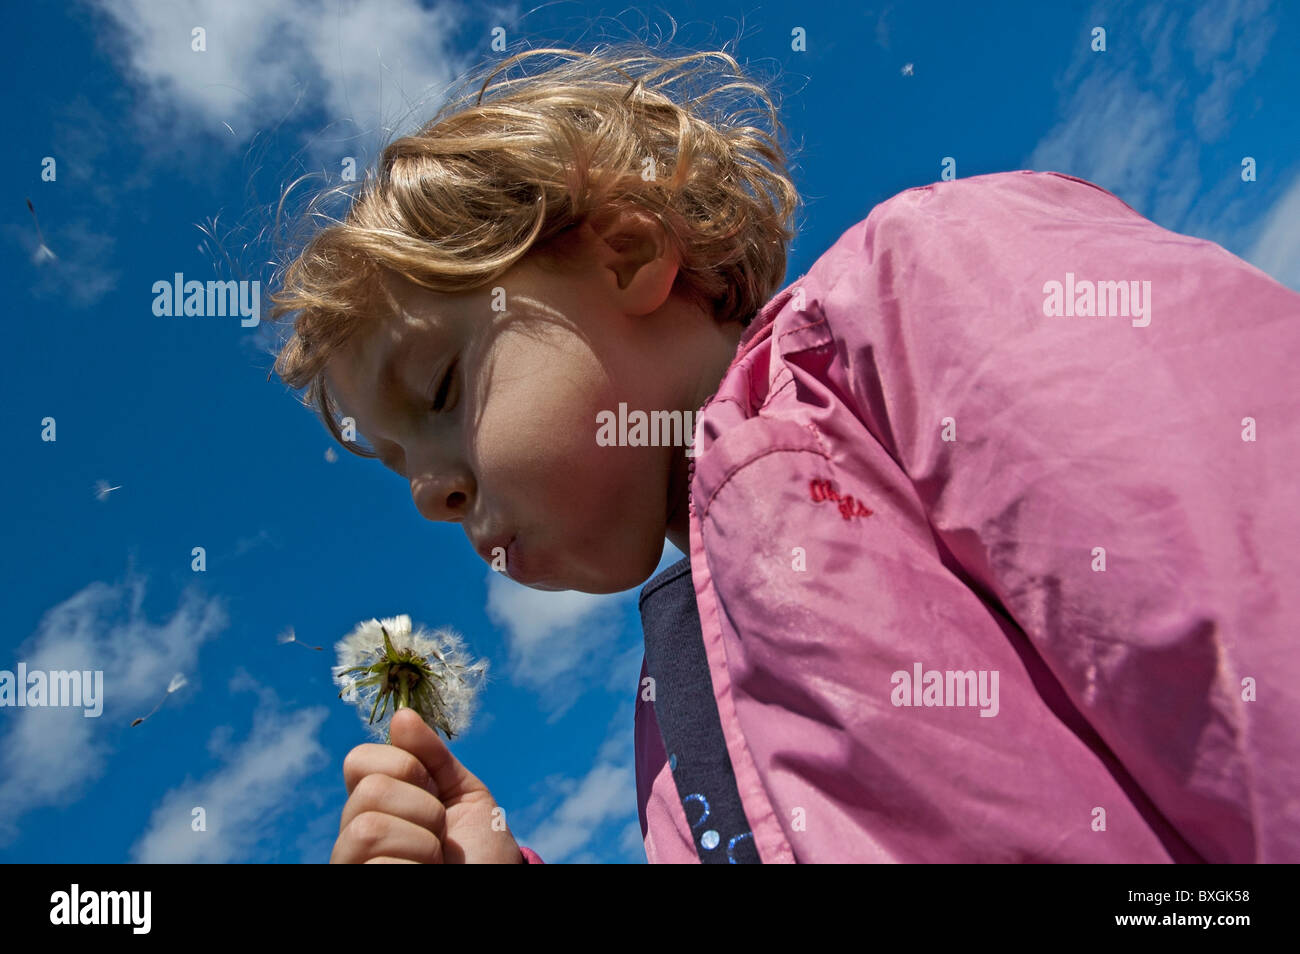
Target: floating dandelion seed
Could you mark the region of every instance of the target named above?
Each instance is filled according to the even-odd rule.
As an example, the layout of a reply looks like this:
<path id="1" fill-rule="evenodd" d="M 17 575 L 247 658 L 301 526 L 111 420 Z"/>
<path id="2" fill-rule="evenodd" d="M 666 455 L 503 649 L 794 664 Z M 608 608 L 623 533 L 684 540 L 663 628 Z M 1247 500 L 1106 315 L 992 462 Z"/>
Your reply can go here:
<path id="1" fill-rule="evenodd" d="M 488 660 L 473 661 L 465 655 L 461 638 L 445 627 L 429 634 L 421 630 L 412 632 L 409 614 L 393 618 L 363 622 L 336 645 L 339 663 L 332 671 L 342 699 L 357 705 L 359 714 L 377 738 L 388 742 L 391 715 L 401 708 L 413 708 L 430 727 L 443 732 L 449 739 L 465 731 L 471 718 L 479 689 L 486 676 Z"/>
<path id="2" fill-rule="evenodd" d="M 27 197 L 26 203 L 33 220 L 36 230 L 39 242 L 38 248 L 33 256 L 34 263 L 39 264 L 56 259 L 57 257 L 48 247 L 45 242 L 34 208 L 32 201 Z"/>
<path id="3" fill-rule="evenodd" d="M 277 641 L 282 644 L 293 643 L 298 643 L 306 648 L 318 651 L 323 651 L 323 647 L 319 646 L 309 646 L 296 638 L 296 634 L 293 627 L 290 627 L 277 636 Z"/>
<path id="4" fill-rule="evenodd" d="M 335 450 L 331 447 L 326 449 L 324 456 L 326 461 L 332 463 L 337 461 L 338 456 Z"/>
<path id="5" fill-rule="evenodd" d="M 100 480 L 96 482 L 95 489 L 97 499 L 104 500 L 110 492 L 118 489 L 122 489 L 122 485 L 110 486 L 107 481 Z"/>
<path id="6" fill-rule="evenodd" d="M 914 64 L 909 62 L 902 67 L 901 74 L 905 76 L 910 76 L 914 75 Z"/>
<path id="7" fill-rule="evenodd" d="M 144 717 L 137 718 L 131 723 L 131 727 L 137 726 L 154 714 L 170 695 L 187 685 L 188 681 L 184 674 L 177 673 L 172 678 L 164 695 L 156 705 L 153 710 Z"/>

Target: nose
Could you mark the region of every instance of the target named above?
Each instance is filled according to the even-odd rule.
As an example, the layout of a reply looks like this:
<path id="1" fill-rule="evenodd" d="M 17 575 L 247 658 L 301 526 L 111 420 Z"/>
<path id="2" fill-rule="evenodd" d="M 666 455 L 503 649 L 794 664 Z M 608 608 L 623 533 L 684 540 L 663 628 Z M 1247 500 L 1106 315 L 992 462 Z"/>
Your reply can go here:
<path id="1" fill-rule="evenodd" d="M 419 513 L 427 520 L 460 522 L 468 512 L 472 488 L 466 475 L 444 475 L 424 474 L 412 478 L 411 483 L 413 501 Z"/>

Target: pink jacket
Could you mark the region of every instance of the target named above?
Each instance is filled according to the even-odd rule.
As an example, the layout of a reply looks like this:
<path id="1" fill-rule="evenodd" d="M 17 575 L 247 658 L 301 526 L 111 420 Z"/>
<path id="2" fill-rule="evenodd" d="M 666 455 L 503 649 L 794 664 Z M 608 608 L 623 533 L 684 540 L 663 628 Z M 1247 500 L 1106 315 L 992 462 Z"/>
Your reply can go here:
<path id="1" fill-rule="evenodd" d="M 1019 170 L 910 188 L 876 207 L 756 316 L 719 388 L 698 417 L 690 500 L 690 563 L 716 703 L 742 804 L 762 862 L 1300 862 L 1300 516 L 1294 480 L 1300 469 L 1300 296 L 1217 245 L 1159 228 L 1107 191 L 1072 176 Z M 651 704 L 637 694 L 635 737 L 639 812 L 649 862 L 699 862 Z"/>

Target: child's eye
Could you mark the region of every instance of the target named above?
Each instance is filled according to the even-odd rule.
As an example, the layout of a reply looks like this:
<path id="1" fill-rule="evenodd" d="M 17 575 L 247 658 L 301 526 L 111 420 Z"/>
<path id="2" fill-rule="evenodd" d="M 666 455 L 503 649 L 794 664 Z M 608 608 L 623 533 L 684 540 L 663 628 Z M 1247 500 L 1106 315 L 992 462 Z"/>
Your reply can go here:
<path id="1" fill-rule="evenodd" d="M 438 411 L 442 409 L 443 402 L 446 400 L 453 378 L 453 374 L 456 368 L 459 359 L 452 361 L 441 383 L 437 394 L 434 399 L 431 410 Z"/>

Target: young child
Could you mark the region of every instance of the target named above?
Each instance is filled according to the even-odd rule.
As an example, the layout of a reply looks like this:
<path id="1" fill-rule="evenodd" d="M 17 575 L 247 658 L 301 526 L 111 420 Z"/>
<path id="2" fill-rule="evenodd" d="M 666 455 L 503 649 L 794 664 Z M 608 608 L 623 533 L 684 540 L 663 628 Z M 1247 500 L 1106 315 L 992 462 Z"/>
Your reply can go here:
<path id="1" fill-rule="evenodd" d="M 642 589 L 646 649 L 635 719 L 638 808 L 650 862 L 1300 862 L 1300 662 L 1296 653 L 1300 528 L 1292 481 L 1300 460 L 1300 423 L 1291 370 L 1300 362 L 1300 297 L 1213 243 L 1159 229 L 1106 190 L 1065 174 L 1015 171 L 910 188 L 871 210 L 793 283 L 781 289 L 796 193 L 786 173 L 772 100 L 720 52 L 673 60 L 618 50 L 568 60 L 453 103 L 418 133 L 392 143 L 340 222 L 315 235 L 285 272 L 274 315 L 297 315 L 275 370 L 314 405 L 342 445 L 401 474 L 424 518 L 459 522 L 482 558 L 526 586 L 610 594 L 643 583 L 657 566 L 665 536 L 689 556 Z M 541 861 L 494 820 L 492 794 L 413 713 L 396 714 L 391 745 L 358 745 L 343 763 L 348 797 L 332 861 Z M 710 111 L 713 95 L 742 91 L 762 102 L 775 132 Z M 610 442 L 600 423 L 626 410 L 660 422 Z M 668 440 L 665 411 L 686 421 L 686 439 Z M 350 417 L 374 451 L 359 448 L 338 421 Z"/>

